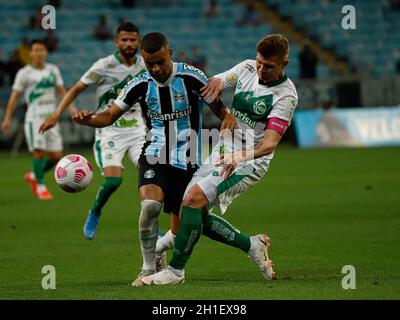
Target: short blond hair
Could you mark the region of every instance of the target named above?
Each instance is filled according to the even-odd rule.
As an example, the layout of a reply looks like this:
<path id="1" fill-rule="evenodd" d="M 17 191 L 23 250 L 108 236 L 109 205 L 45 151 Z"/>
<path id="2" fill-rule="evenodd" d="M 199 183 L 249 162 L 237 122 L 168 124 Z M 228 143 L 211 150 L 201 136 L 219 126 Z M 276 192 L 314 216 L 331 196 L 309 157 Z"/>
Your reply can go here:
<path id="1" fill-rule="evenodd" d="M 264 58 L 277 57 L 282 61 L 288 58 L 289 52 L 289 42 L 287 38 L 280 34 L 272 34 L 266 36 L 258 42 L 256 48 L 257 52 L 261 54 Z"/>

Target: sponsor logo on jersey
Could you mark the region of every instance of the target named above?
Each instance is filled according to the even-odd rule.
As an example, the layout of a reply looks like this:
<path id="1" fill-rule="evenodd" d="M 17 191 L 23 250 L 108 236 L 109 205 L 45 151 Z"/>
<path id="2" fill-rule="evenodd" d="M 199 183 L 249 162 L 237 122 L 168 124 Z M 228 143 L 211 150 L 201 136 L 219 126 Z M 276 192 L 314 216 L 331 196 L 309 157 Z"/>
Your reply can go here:
<path id="1" fill-rule="evenodd" d="M 241 89 L 242 87 L 242 82 L 239 80 L 237 83 L 237 87 L 236 85 L 237 89 Z"/>
<path id="2" fill-rule="evenodd" d="M 108 144 L 112 149 L 115 145 L 113 141 L 109 141 Z"/>
<path id="3" fill-rule="evenodd" d="M 111 158 L 112 160 L 112 154 L 108 153 L 106 155 L 106 159 L 110 160 Z"/>
<path id="4" fill-rule="evenodd" d="M 245 69 L 247 69 L 250 73 L 254 73 L 256 70 L 251 64 L 247 63 L 246 62 Z"/>
<path id="5" fill-rule="evenodd" d="M 197 73 L 203 77 L 207 79 L 206 75 L 199 69 L 195 67 L 190 65 L 184 64 L 183 66 L 184 70 L 188 70 L 193 71 Z"/>
<path id="6" fill-rule="evenodd" d="M 265 113 L 267 109 L 266 103 L 262 100 L 257 100 L 253 105 L 253 110 L 257 115 L 261 115 Z"/>
<path id="7" fill-rule="evenodd" d="M 149 179 L 153 178 L 155 175 L 155 173 L 153 169 L 149 169 L 147 170 L 146 170 L 144 174 L 144 178 Z"/>
<path id="8" fill-rule="evenodd" d="M 168 113 L 160 114 L 156 112 L 148 110 L 147 112 L 147 116 L 151 119 L 153 120 L 166 121 L 172 121 L 181 118 L 186 117 L 190 115 L 192 110 L 191 105 L 189 108 L 184 110 L 172 112 L 173 113 Z"/>
<path id="9" fill-rule="evenodd" d="M 256 125 L 256 121 L 251 119 L 247 114 L 235 109 L 235 108 L 232 107 L 231 110 L 232 114 L 237 118 L 241 120 L 243 123 L 248 125 L 254 129 Z"/>

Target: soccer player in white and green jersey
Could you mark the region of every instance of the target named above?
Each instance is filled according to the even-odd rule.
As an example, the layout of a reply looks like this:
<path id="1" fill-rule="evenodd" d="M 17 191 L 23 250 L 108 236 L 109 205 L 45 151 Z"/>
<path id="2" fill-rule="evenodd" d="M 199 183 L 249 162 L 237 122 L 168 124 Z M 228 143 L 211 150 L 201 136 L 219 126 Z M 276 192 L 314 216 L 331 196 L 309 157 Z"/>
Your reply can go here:
<path id="1" fill-rule="evenodd" d="M 133 164 L 137 167 L 141 149 L 145 141 L 146 129 L 140 106 L 136 104 L 112 125 L 106 128 L 96 129 L 95 143 L 93 147 L 96 161 L 105 178 L 97 193 L 96 197 L 89 211 L 84 228 L 84 234 L 87 240 L 93 240 L 102 210 L 111 195 L 118 189 L 122 182 L 122 176 L 124 167 L 122 162 L 126 153 Z M 75 98 L 90 85 L 95 85 L 98 104 L 97 112 L 101 112 L 109 108 L 127 82 L 146 71 L 142 57 L 136 55 L 140 42 L 139 28 L 131 22 L 124 22 L 117 28 L 115 43 L 118 51 L 113 54 L 98 60 L 92 66 L 68 92 L 51 117 L 44 122 L 40 128 L 43 132 L 56 124 L 62 113 Z"/>
<path id="2" fill-rule="evenodd" d="M 39 134 L 39 127 L 44 119 L 53 113 L 56 106 L 56 91 L 62 99 L 66 93 L 59 68 L 55 65 L 46 62 L 48 52 L 44 42 L 41 40 L 32 40 L 30 44 L 29 55 L 32 62 L 18 71 L 12 88 L 12 92 L 8 103 L 6 113 L 2 125 L 2 130 L 4 134 L 8 133 L 9 128 L 13 113 L 18 102 L 21 93 L 24 92 L 24 96 L 27 107 L 24 123 L 25 135 L 28 148 L 33 157 L 33 172 L 25 173 L 24 179 L 29 183 L 34 194 L 41 200 L 51 200 L 52 196 L 45 186 L 44 179 L 44 174 L 55 165 L 62 156 L 63 145 L 59 126 L 55 127 L 44 134 Z M 72 114 L 76 112 L 76 108 L 71 105 L 69 110 Z"/>
<path id="3" fill-rule="evenodd" d="M 181 284 L 184 280 L 184 268 L 199 237 L 203 234 L 215 240 L 242 249 L 256 264 L 267 281 L 275 278 L 272 261 L 268 258 L 269 236 L 261 234 L 251 237 L 237 229 L 221 217 L 207 212 L 213 207 L 218 207 L 223 214 L 233 200 L 261 180 L 267 172 L 275 150 L 291 121 L 298 102 L 297 92 L 294 84 L 285 74 L 284 69 L 289 61 L 289 44 L 287 39 L 279 34 L 266 36 L 258 42 L 256 60 L 245 60 L 226 72 L 216 75 L 202 90 L 203 97 L 213 100 L 219 96 L 224 88 L 236 88 L 231 110 L 240 128 L 245 134 L 247 148 L 225 139 L 217 144 L 208 160 L 200 167 L 187 187 L 182 204 L 180 225 L 176 236 L 172 258 L 167 269 L 141 279 L 143 285 Z M 221 155 L 220 149 L 225 149 Z"/>

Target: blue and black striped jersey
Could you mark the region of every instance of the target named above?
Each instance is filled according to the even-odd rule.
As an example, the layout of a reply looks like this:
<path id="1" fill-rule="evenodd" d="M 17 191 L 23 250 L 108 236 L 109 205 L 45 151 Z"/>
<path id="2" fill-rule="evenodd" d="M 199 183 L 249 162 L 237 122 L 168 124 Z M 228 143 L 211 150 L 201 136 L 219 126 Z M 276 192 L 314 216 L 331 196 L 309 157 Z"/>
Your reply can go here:
<path id="1" fill-rule="evenodd" d="M 121 92 L 115 102 L 122 110 L 127 111 L 138 101 L 141 106 L 149 132 L 141 155 L 156 158 L 159 163 L 167 163 L 185 170 L 190 166 L 200 165 L 201 155 L 202 102 L 199 96 L 199 89 L 208 83 L 207 76 L 200 70 L 184 63 L 173 63 L 173 71 L 171 77 L 163 84 L 158 82 L 147 72 L 131 80 Z"/>

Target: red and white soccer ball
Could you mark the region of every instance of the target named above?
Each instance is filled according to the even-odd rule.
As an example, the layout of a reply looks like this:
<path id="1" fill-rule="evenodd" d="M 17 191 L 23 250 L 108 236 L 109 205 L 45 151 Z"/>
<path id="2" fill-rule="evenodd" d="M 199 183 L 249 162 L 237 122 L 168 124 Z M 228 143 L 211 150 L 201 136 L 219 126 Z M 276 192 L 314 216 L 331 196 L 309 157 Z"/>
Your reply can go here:
<path id="1" fill-rule="evenodd" d="M 57 164 L 55 168 L 54 175 L 56 181 L 60 188 L 67 192 L 74 193 L 83 191 L 87 187 L 91 181 L 93 177 L 93 171 L 91 165 L 87 159 L 80 155 L 75 154 L 71 154 L 62 158 Z"/>

